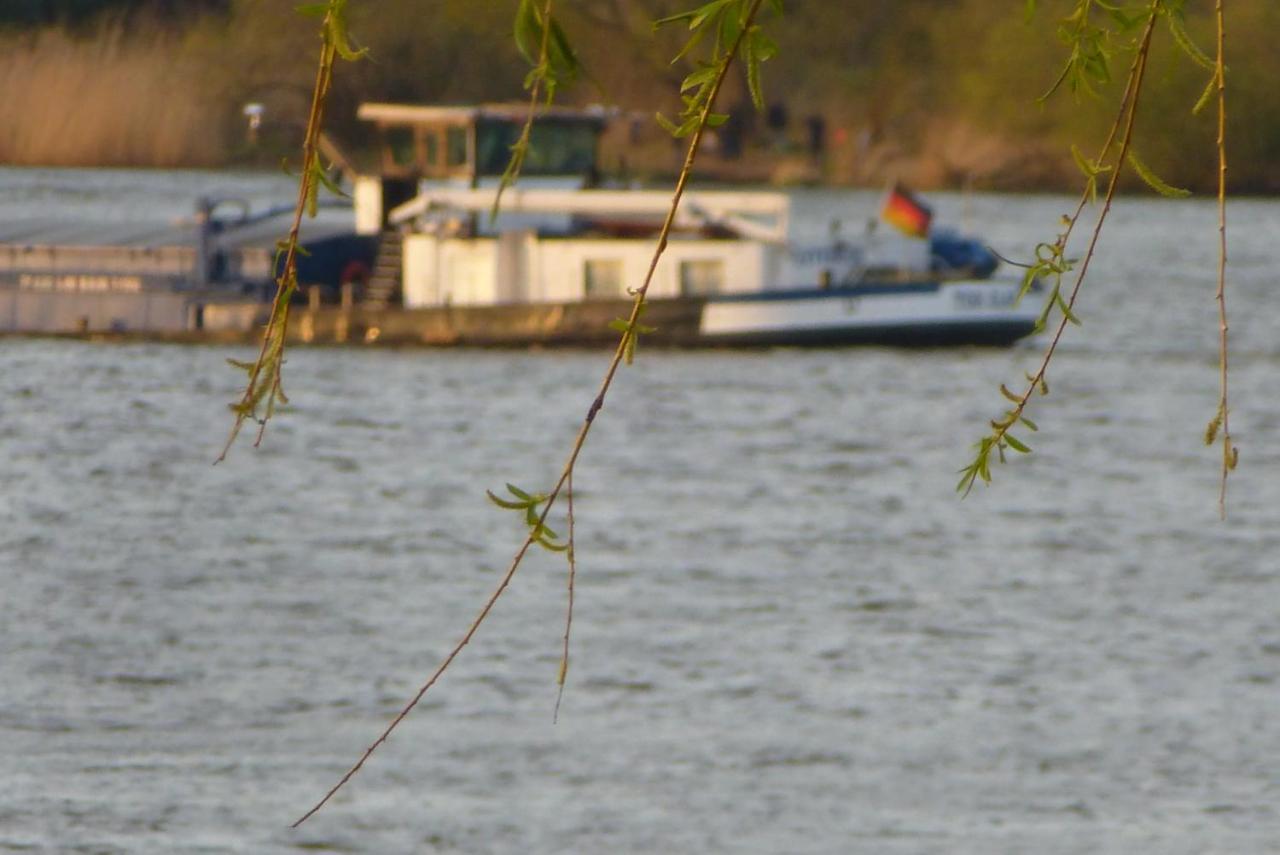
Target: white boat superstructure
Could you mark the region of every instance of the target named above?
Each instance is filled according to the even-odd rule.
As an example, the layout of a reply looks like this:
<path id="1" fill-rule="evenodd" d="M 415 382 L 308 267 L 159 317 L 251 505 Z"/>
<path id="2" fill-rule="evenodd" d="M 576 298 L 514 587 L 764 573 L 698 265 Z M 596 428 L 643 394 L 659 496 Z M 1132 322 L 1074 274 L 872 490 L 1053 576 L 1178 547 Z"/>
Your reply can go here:
<path id="1" fill-rule="evenodd" d="M 673 222 L 674 230 L 651 292 L 654 296 L 708 296 L 859 283 L 871 271 L 882 277 L 909 279 L 929 272 L 929 241 L 894 235 L 868 236 L 858 243 L 836 240 L 826 245 L 796 248 L 789 243 L 790 198 L 777 192 L 711 192 L 687 192 Z M 454 246 L 444 254 L 464 260 L 459 265 L 497 270 L 504 244 L 516 244 L 526 259 L 539 252 L 583 262 L 597 257 L 603 269 L 612 259 L 640 276 L 623 276 L 632 288 L 642 281 L 659 227 L 671 206 L 670 193 L 636 190 L 506 190 L 500 201 L 500 214 L 491 219 L 497 194 L 489 189 L 432 188 L 390 211 L 388 222 L 406 230 L 406 254 L 421 253 L 425 246 L 451 240 Z M 550 271 L 536 261 L 513 268 L 514 274 L 531 273 L 533 281 L 505 290 L 508 299 L 559 300 L 593 297 L 585 286 L 537 284 L 548 277 L 564 280 L 564 269 L 553 262 Z M 420 268 L 418 277 L 406 277 L 406 305 L 426 304 L 407 297 L 427 271 Z M 430 289 L 440 303 L 449 292 L 447 286 Z M 444 283 L 452 278 L 450 270 L 434 270 Z"/>
<path id="2" fill-rule="evenodd" d="M 560 109 L 542 114 L 534 124 L 530 159 L 534 180 L 559 181 L 561 187 L 510 187 L 499 197 L 493 184 L 525 113 L 507 106 L 444 108 L 365 105 L 360 116 L 377 123 L 384 138 L 384 175 L 356 181 L 355 203 L 358 231 L 381 234 L 396 247 L 399 301 L 406 310 L 460 312 L 519 307 L 587 306 L 627 300 L 646 279 L 671 201 L 670 192 L 587 187 L 595 165 L 593 145 L 603 125 L 603 112 Z M 879 340 L 916 343 L 1009 342 L 1032 331 L 1039 312 L 1017 302 L 1019 283 L 988 280 L 996 259 L 977 242 L 949 234 L 943 243 L 933 239 L 926 224 L 915 236 L 878 228 L 848 240 L 834 234 L 826 244 L 801 248 L 791 244 L 791 199 L 786 193 L 749 191 L 691 191 L 684 194 L 646 294 L 651 301 L 685 301 L 698 317 L 695 341 L 726 344 L 832 344 Z M 911 202 L 903 206 L 908 220 L 916 213 Z"/>
<path id="3" fill-rule="evenodd" d="M 389 219 L 396 226 L 409 226 L 403 238 L 403 299 L 405 307 L 452 306 L 561 302 L 625 297 L 643 282 L 653 254 L 655 236 L 670 205 L 670 196 L 659 192 L 596 190 L 508 190 L 501 199 L 501 213 L 492 224 L 487 221 L 496 196 L 492 190 L 431 189 L 391 211 Z M 756 293 L 775 286 L 786 254 L 789 202 L 782 193 L 689 193 L 675 221 L 672 236 L 655 272 L 649 293 L 654 299 Z"/>

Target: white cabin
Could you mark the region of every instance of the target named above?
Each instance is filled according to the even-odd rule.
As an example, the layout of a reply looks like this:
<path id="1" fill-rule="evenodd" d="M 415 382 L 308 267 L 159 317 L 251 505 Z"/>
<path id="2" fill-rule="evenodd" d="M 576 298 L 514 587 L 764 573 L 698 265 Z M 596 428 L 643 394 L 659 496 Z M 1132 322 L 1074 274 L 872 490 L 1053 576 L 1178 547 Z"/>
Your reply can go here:
<path id="1" fill-rule="evenodd" d="M 653 252 L 652 243 L 628 239 L 559 238 L 539 239 L 533 231 L 518 231 L 495 238 L 455 239 L 411 234 L 404 241 L 403 301 L 407 308 L 453 305 L 487 305 L 507 303 L 556 302 L 628 298 L 628 289 L 643 283 Z M 773 280 L 779 252 L 763 244 L 739 241 L 679 239 L 671 241 L 658 265 L 648 294 L 652 297 L 701 296 L 762 291 Z"/>
<path id="2" fill-rule="evenodd" d="M 409 227 L 403 239 L 403 298 L 405 307 L 464 306 L 627 298 L 629 290 L 643 282 L 653 254 L 654 238 L 671 200 L 667 193 L 638 191 L 556 191 L 511 189 L 502 198 L 502 212 L 484 232 L 477 232 L 473 223 L 488 217 L 495 198 L 493 190 L 429 191 L 390 212 L 390 222 Z M 788 199 L 776 193 L 689 193 L 649 290 L 651 297 L 703 296 L 758 292 L 775 284 L 786 253 Z M 525 226 L 509 227 L 515 217 Z"/>
<path id="3" fill-rule="evenodd" d="M 357 232 L 370 234 L 397 232 L 400 300 L 406 308 L 569 302 L 624 298 L 644 282 L 656 240 L 671 203 L 669 191 L 595 190 L 598 140 L 608 115 L 604 110 L 539 109 L 519 183 L 502 194 L 500 212 L 493 216 L 498 181 L 527 117 L 527 105 L 432 106 L 364 104 L 358 116 L 375 124 L 381 140 L 380 176 L 357 178 L 355 192 Z M 881 281 L 904 281 L 930 268 L 929 243 L 882 230 L 806 248 L 788 246 L 789 198 L 780 192 L 686 192 L 648 293 L 653 298 L 705 297 L 852 285 L 871 277 Z"/>

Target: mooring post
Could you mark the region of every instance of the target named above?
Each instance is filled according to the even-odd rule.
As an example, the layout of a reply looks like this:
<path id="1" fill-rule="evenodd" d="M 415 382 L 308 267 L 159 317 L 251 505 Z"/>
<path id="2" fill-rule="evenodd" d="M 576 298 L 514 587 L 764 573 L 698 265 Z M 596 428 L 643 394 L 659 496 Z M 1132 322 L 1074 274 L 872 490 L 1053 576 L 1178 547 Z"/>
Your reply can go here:
<path id="1" fill-rule="evenodd" d="M 340 343 L 345 343 L 349 337 L 350 323 L 350 317 L 354 303 L 354 286 L 352 282 L 342 282 L 340 290 L 340 313 L 335 326 L 335 340 Z"/>
<path id="2" fill-rule="evenodd" d="M 212 275 L 214 246 L 213 235 L 214 226 L 212 215 L 215 203 L 210 197 L 202 196 L 197 199 L 195 217 L 197 232 L 197 241 L 194 276 L 196 288 L 203 289 L 209 285 Z"/>
<path id="3" fill-rule="evenodd" d="M 311 343 L 315 338 L 316 320 L 321 301 L 320 286 L 312 285 L 307 287 L 308 310 L 302 317 L 299 332 L 302 342 Z"/>

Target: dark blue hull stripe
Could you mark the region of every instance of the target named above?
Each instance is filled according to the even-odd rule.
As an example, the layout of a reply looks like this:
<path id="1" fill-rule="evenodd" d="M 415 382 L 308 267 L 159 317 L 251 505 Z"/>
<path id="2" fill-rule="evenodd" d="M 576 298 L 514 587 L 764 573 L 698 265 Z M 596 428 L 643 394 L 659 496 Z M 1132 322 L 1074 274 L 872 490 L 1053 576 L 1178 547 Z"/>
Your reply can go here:
<path id="1" fill-rule="evenodd" d="M 808 288 L 791 290 L 783 289 L 755 292 L 716 295 L 707 298 L 708 303 L 767 302 L 778 301 L 834 299 L 869 296 L 919 294 L 937 292 L 942 286 L 937 282 L 905 282 L 834 287 L 826 289 Z M 986 286 L 984 281 L 965 282 L 977 286 Z M 998 286 L 1008 287 L 1010 283 L 992 283 Z"/>
<path id="2" fill-rule="evenodd" d="M 1034 332 L 1035 323 L 1025 320 L 992 320 L 982 321 L 886 325 L 855 327 L 797 329 L 735 332 L 717 335 L 703 334 L 699 339 L 709 344 L 728 346 L 784 346 L 813 347 L 861 344 L 876 344 L 925 347 L 965 345 L 1008 345 Z"/>

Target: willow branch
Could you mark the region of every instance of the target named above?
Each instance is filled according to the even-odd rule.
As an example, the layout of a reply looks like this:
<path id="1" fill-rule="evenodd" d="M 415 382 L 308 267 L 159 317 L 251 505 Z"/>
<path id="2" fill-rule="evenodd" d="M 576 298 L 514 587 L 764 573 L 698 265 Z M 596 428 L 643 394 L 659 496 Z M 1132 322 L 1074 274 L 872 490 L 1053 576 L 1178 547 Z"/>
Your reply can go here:
<path id="1" fill-rule="evenodd" d="M 224 460 L 246 420 L 256 414 L 256 403 L 265 397 L 267 408 L 254 441 L 255 448 L 260 444 L 276 401 L 282 398 L 281 374 L 290 310 L 290 301 L 296 287 L 296 268 L 302 218 L 315 191 L 316 177 L 312 168 L 318 156 L 318 142 L 323 123 L 324 109 L 337 53 L 336 44 L 327 36 L 328 30 L 326 25 L 326 37 L 321 52 L 303 144 L 302 171 L 293 219 L 285 244 L 282 271 L 276 281 L 277 288 L 257 359 L 250 369 L 245 390 L 238 404 L 234 406 L 236 417 L 228 438 L 215 463 Z M 264 394 L 262 383 L 270 383 Z"/>
<path id="2" fill-rule="evenodd" d="M 553 722 L 557 722 L 569 665 L 570 639 L 574 607 L 576 569 L 576 549 L 573 481 L 571 472 L 566 483 L 567 521 L 568 530 L 566 555 L 568 564 L 567 587 L 567 602 L 562 654 L 557 679 L 557 694 L 553 716 Z"/>
<path id="3" fill-rule="evenodd" d="M 496 217 L 499 210 L 501 199 L 506 189 L 514 184 L 521 170 L 530 144 L 531 132 L 540 98 L 543 84 L 551 73 L 549 57 L 553 0 L 545 0 L 542 10 L 542 31 L 540 41 L 538 62 L 532 75 L 527 116 L 518 139 L 511 147 L 511 157 L 498 186 L 492 208 L 492 216 Z M 549 86 L 548 100 L 551 100 L 554 89 Z"/>
<path id="4" fill-rule="evenodd" d="M 296 828 L 321 809 L 362 767 L 437 682 L 473 637 L 511 582 L 560 495 L 570 480 L 595 419 L 603 406 L 614 379 L 628 349 L 630 338 L 636 334 L 638 321 L 659 261 L 665 250 L 717 96 L 764 0 L 753 0 L 736 40 L 723 57 L 689 144 L 684 164 L 677 180 L 668 212 L 664 220 L 643 284 L 636 290 L 627 330 L 622 336 L 611 358 L 596 394 L 573 441 L 569 454 L 554 487 L 549 494 L 538 521 L 516 551 L 506 571 L 466 631 L 412 698 L 354 764 L 319 802 L 293 824 Z"/>
<path id="5" fill-rule="evenodd" d="M 1230 435 L 1228 396 L 1228 321 L 1226 301 L 1227 237 L 1226 210 L 1226 189 L 1227 163 L 1225 142 L 1226 134 L 1225 33 L 1224 0 L 1216 0 L 1217 48 L 1215 67 L 1218 101 L 1218 132 L 1216 141 L 1218 161 L 1218 186 L 1217 190 L 1219 246 L 1218 281 L 1216 295 L 1219 319 L 1220 398 L 1218 412 L 1220 421 L 1223 456 L 1219 502 L 1219 516 L 1225 520 L 1228 473 L 1236 467 L 1239 455 Z"/>
<path id="6" fill-rule="evenodd" d="M 1101 162 L 1119 140 L 1119 146 L 1105 195 L 1103 205 L 1090 236 L 1089 243 L 1066 301 L 1066 311 L 1062 314 L 1036 371 L 1029 375 L 1026 389 L 1015 397 L 1013 406 L 1001 422 L 993 422 L 993 431 L 983 441 L 999 447 L 1012 427 L 1019 422 L 1031 399 L 1045 384 L 1049 366 L 1072 318 L 1071 310 L 1075 305 L 1087 275 L 1116 193 L 1121 172 L 1131 145 L 1150 48 L 1159 12 L 1160 0 L 1153 0 L 1115 120 L 1102 150 Z M 1087 188 L 1056 245 L 1065 250 L 1066 243 L 1079 219 L 1090 195 Z M 964 496 L 970 492 L 980 471 L 972 466 L 962 483 Z"/>

